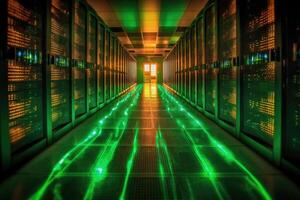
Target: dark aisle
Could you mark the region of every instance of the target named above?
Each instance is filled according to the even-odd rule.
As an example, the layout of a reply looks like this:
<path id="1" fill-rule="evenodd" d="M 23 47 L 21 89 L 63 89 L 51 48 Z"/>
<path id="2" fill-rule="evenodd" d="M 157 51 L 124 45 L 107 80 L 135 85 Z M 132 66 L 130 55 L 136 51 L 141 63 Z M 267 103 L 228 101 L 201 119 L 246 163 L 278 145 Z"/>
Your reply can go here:
<path id="1" fill-rule="evenodd" d="M 80 125 L 55 144 L 29 162 L 1 184 L 0 199 L 144 199 L 272 199 L 296 199 L 300 197 L 299 188 L 279 171 L 244 145 L 190 108 L 180 100 L 167 91 L 163 86 L 154 84 L 137 85 L 133 90 L 115 102 L 101 110 Z"/>

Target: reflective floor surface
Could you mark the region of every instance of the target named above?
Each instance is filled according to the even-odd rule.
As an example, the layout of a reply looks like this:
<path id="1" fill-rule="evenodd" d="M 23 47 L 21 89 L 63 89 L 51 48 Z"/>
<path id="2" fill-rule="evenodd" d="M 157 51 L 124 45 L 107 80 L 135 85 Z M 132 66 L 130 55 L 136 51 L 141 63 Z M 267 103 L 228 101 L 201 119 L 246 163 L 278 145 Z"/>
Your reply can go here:
<path id="1" fill-rule="evenodd" d="M 60 140 L 30 161 L 7 179 L 0 184 L 0 199 L 148 199 L 286 199 L 295 199 L 300 198 L 300 191 L 298 186 L 270 164 L 243 144 L 202 116 L 164 88 L 163 86 L 150 83 L 138 86 L 115 102 L 101 110 L 67 134 Z"/>

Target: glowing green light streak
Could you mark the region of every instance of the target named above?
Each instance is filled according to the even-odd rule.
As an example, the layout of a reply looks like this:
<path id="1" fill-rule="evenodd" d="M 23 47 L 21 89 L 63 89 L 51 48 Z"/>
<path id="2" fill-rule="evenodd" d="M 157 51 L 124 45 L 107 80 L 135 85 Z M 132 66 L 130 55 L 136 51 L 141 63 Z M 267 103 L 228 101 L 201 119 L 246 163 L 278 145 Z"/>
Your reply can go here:
<path id="1" fill-rule="evenodd" d="M 194 193 L 192 187 L 190 183 L 190 181 L 187 177 L 186 180 L 186 181 L 188 189 L 190 195 L 189 195 L 191 200 L 195 199 L 194 198 L 194 194 L 193 196 Z"/>
<path id="2" fill-rule="evenodd" d="M 169 199 L 168 196 L 167 190 L 166 187 L 166 183 L 165 178 L 166 176 L 165 171 L 163 166 L 162 161 L 160 150 L 158 139 L 158 134 L 156 134 L 156 148 L 158 153 L 159 169 L 160 179 L 163 190 L 164 199 Z"/>
<path id="3" fill-rule="evenodd" d="M 54 188 L 53 195 L 54 193 L 54 199 L 57 200 L 63 200 L 62 196 L 61 195 L 61 184 L 56 184 Z"/>
<path id="4" fill-rule="evenodd" d="M 216 146 L 216 150 L 217 149 L 219 154 L 228 162 L 230 162 L 234 163 L 243 171 L 250 177 L 251 181 L 250 180 L 250 185 L 254 185 L 256 190 L 261 194 L 263 198 L 267 200 L 271 200 L 272 199 L 270 195 L 257 178 L 240 162 L 228 148 L 216 139 L 205 129 L 200 121 L 190 113 L 172 96 L 167 92 L 165 92 L 166 89 L 161 89 L 161 85 L 159 89 L 164 90 L 164 93 L 164 94 L 170 98 L 177 106 L 181 108 L 180 110 L 188 115 L 204 132 L 208 138 L 212 145 Z"/>
<path id="5" fill-rule="evenodd" d="M 128 116 L 124 121 L 120 122 L 115 130 L 115 134 L 111 136 L 107 142 L 105 143 L 107 144 L 105 148 L 99 153 L 94 164 L 91 168 L 90 171 L 91 176 L 92 174 L 92 178 L 89 184 L 88 189 L 85 194 L 84 198 L 85 200 L 89 200 L 93 199 L 95 187 L 100 185 L 103 180 L 107 177 L 107 170 L 109 165 L 113 159 L 116 151 L 119 145 L 121 139 L 126 129 L 126 127 L 128 120 Z M 141 88 L 139 88 L 137 94 L 133 100 L 133 101 L 130 106 L 126 109 L 126 112 L 122 114 L 124 115 L 129 112 L 130 112 L 130 109 L 134 107 L 137 103 L 139 99 L 140 95 L 141 91 L 140 93 Z M 123 127 L 120 129 L 121 125 Z"/>
<path id="6" fill-rule="evenodd" d="M 209 161 L 205 156 L 200 150 L 197 145 L 194 139 L 191 134 L 187 130 L 181 120 L 177 119 L 176 118 L 176 122 L 185 134 L 190 142 L 191 142 L 193 151 L 197 159 L 197 160 L 202 167 L 205 173 L 205 174 L 209 179 L 211 183 L 214 188 L 219 199 L 223 199 L 223 197 L 220 189 L 222 189 L 221 185 L 218 184 L 216 180 L 215 173 L 215 171 L 213 167 Z M 165 98 L 163 94 L 162 96 L 161 96 L 164 101 L 167 102 L 167 107 L 169 107 L 170 101 Z M 170 115 L 173 119 L 173 115 L 170 113 L 170 109 L 167 109 L 170 114 Z M 161 92 L 166 95 L 165 91 L 160 89 Z M 183 107 L 179 107 L 182 108 L 179 110 L 184 110 Z"/>
<path id="7" fill-rule="evenodd" d="M 162 149 L 165 156 L 166 156 L 167 160 L 167 161 L 169 172 L 171 176 L 171 185 L 173 194 L 173 198 L 171 199 L 177 199 L 176 186 L 174 175 L 174 172 L 170 155 L 168 150 L 167 145 L 162 135 L 160 128 L 159 128 L 157 133 L 156 136 L 157 147 Z"/>
<path id="8" fill-rule="evenodd" d="M 102 131 L 102 126 L 107 118 L 109 117 L 115 112 L 119 109 L 120 105 L 125 104 L 129 99 L 136 91 L 138 87 L 137 87 L 130 92 L 121 100 L 115 105 L 113 110 L 99 121 L 99 127 L 95 130 L 94 130 L 89 134 L 80 142 L 70 150 L 56 163 L 48 177 L 41 187 L 29 198 L 32 200 L 36 200 L 41 199 L 51 183 L 58 178 L 62 176 L 66 169 L 73 163 L 85 152 L 89 145 L 90 144 L 91 144 L 101 135 Z"/>
<path id="9" fill-rule="evenodd" d="M 126 169 L 126 176 L 124 182 L 124 183 L 121 194 L 119 198 L 120 200 L 124 200 L 127 188 L 128 182 L 132 169 L 134 161 L 134 159 L 137 153 L 138 149 L 138 134 L 139 132 L 138 125 L 136 122 L 135 133 L 133 144 L 133 148 L 131 153 L 127 162 Z"/>

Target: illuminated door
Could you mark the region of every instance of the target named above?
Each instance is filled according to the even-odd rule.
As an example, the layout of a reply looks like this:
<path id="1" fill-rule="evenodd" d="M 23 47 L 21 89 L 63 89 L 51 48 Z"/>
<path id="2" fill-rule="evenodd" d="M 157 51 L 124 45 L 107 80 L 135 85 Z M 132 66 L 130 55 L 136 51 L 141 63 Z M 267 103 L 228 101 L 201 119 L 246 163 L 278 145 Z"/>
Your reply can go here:
<path id="1" fill-rule="evenodd" d="M 157 72 L 157 65 L 155 64 L 151 64 L 151 82 L 156 82 Z"/>
<path id="2" fill-rule="evenodd" d="M 145 64 L 144 65 L 144 81 L 145 83 L 149 83 L 151 80 L 150 69 L 150 65 L 151 64 L 147 63 Z"/>

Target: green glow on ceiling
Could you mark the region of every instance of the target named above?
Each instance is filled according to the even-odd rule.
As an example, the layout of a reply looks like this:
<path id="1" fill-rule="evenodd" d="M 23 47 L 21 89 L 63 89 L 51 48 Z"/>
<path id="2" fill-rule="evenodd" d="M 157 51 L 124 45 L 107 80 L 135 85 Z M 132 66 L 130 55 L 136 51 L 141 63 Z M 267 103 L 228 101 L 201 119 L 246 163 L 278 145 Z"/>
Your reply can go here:
<path id="1" fill-rule="evenodd" d="M 28 199 L 35 200 L 37 200 L 42 199 L 49 186 L 56 180 L 61 177 L 62 177 L 67 168 L 79 158 L 96 139 L 102 135 L 102 128 L 107 118 L 111 117 L 116 111 L 120 109 L 120 106 L 126 104 L 130 99 L 136 92 L 140 93 L 141 87 L 142 86 L 137 86 L 131 91 L 113 107 L 113 109 L 101 119 L 99 121 L 99 126 L 93 130 L 83 139 L 77 144 L 67 152 L 64 155 L 55 165 L 50 173 L 48 177 L 38 190 Z M 98 167 L 97 172 L 104 171 L 99 168 Z"/>
<path id="2" fill-rule="evenodd" d="M 186 110 L 184 106 L 171 95 L 169 93 L 164 87 L 160 86 L 159 85 L 159 90 L 163 93 L 163 97 L 166 102 L 168 103 L 173 102 L 172 106 L 175 104 L 181 112 L 185 113 L 188 117 L 189 116 L 192 121 L 200 128 L 201 128 L 206 135 L 212 145 L 216 147 L 217 151 L 227 162 L 236 164 L 249 178 L 250 179 L 246 179 L 249 185 L 250 186 L 254 187 L 255 190 L 266 200 L 270 200 L 272 199 L 270 195 L 257 178 L 248 170 L 246 166 L 243 165 L 241 161 L 239 161 L 231 151 L 223 144 L 212 136 L 212 135 L 196 117 Z M 179 123 L 181 123 L 181 121 L 179 120 L 175 120 Z M 170 112 L 171 112 L 171 109 L 166 109 Z M 185 128 L 184 125 L 181 125 L 182 128 Z M 188 133 L 187 136 L 189 135 Z"/>
<path id="3" fill-rule="evenodd" d="M 138 123 L 136 123 L 135 132 L 134 140 L 133 141 L 133 145 L 131 153 L 127 162 L 126 169 L 126 174 L 125 178 L 124 183 L 121 194 L 119 199 L 122 200 L 126 199 L 125 198 L 128 182 L 132 169 L 134 161 L 134 159 L 137 153 L 138 149 L 138 134 L 139 132 Z"/>
<path id="4" fill-rule="evenodd" d="M 127 32 L 139 32 L 140 26 L 139 13 L 138 4 L 138 0 L 123 1 L 121 0 L 113 0 L 111 4 L 113 7 L 122 25 L 126 31 Z"/>
<path id="5" fill-rule="evenodd" d="M 161 1 L 160 24 L 159 24 L 163 32 L 165 31 L 169 32 L 174 33 L 186 9 L 187 5 L 187 1 L 183 0 L 176 0 L 172 1 L 164 0 L 166 1 Z"/>

